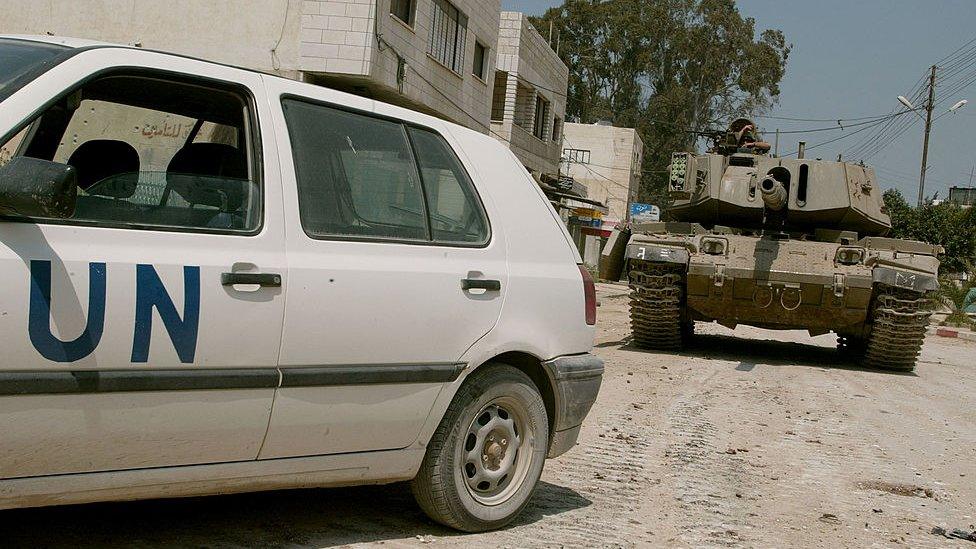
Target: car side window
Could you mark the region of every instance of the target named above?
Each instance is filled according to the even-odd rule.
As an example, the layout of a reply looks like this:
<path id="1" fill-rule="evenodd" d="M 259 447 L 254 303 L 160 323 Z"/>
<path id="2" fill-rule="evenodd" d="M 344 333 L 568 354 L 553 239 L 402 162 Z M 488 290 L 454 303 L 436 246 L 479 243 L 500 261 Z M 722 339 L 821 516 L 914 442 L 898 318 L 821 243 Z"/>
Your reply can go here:
<path id="1" fill-rule="evenodd" d="M 291 142 L 299 193 L 300 217 L 305 232 L 312 238 L 386 239 L 474 246 L 485 245 L 489 237 L 488 221 L 472 182 L 449 144 L 436 133 L 385 119 L 287 97 L 282 102 Z"/>
<path id="2" fill-rule="evenodd" d="M 426 208 L 420 178 L 405 128 L 401 124 L 302 101 L 285 99 L 283 106 L 289 130 L 297 174 L 301 220 L 305 231 L 312 237 L 353 237 L 424 241 L 429 239 Z"/>
<path id="3" fill-rule="evenodd" d="M 488 241 L 488 230 L 487 221 L 479 199 L 475 193 L 473 184 L 453 151 L 443 138 L 432 132 L 415 128 L 409 130 L 414 145 L 421 171 L 429 209 L 433 240 L 442 243 L 469 243 L 482 244 Z"/>
<path id="4" fill-rule="evenodd" d="M 78 177 L 78 194 L 75 215 L 67 223 L 211 231 L 255 231 L 261 224 L 261 192 L 252 163 L 253 151 L 248 103 L 241 94 L 217 88 L 148 77 L 115 75 L 100 78 L 63 97 L 34 121 L 16 149 L 18 154 L 74 166 Z M 5 144 L 7 152 L 15 148 Z"/>

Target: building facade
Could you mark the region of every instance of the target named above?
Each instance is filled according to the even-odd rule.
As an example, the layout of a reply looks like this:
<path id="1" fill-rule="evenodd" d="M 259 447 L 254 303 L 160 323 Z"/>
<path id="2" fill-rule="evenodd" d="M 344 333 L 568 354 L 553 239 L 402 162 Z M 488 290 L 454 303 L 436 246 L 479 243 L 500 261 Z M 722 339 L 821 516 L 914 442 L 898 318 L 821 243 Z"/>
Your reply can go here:
<path id="1" fill-rule="evenodd" d="M 491 134 L 509 146 L 530 172 L 537 176 L 558 174 L 563 129 L 565 116 L 569 71 L 549 43 L 533 26 L 524 14 L 517 12 L 502 12 L 497 51 L 497 67 L 492 76 L 493 92 L 491 115 Z"/>
<path id="2" fill-rule="evenodd" d="M 425 112 L 489 133 L 496 46 L 499 34 L 500 0 L 287 0 L 252 2 L 237 0 L 167 0 L 104 0 L 88 3 L 80 10 L 78 0 L 7 0 L 0 18 L 0 34 L 52 34 L 134 45 L 193 56 L 329 86 Z"/>
<path id="3" fill-rule="evenodd" d="M 584 185 L 587 190 L 587 198 L 606 204 L 608 212 L 604 218 L 604 226 L 613 226 L 628 219 L 630 204 L 636 201 L 642 173 L 644 145 L 636 130 L 631 128 L 619 128 L 607 125 L 566 123 L 562 155 L 564 173 Z"/>
<path id="4" fill-rule="evenodd" d="M 970 208 L 976 205 L 976 187 L 970 187 L 952 186 L 949 191 L 947 200 L 950 202 L 954 202 L 964 208 Z"/>

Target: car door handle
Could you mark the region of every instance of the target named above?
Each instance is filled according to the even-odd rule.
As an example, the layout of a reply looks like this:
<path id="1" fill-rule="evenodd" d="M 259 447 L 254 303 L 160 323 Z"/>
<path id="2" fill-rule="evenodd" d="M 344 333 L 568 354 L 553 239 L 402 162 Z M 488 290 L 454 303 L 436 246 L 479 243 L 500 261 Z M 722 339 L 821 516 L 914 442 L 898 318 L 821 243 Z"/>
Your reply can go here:
<path id="1" fill-rule="evenodd" d="M 474 289 L 487 290 L 485 291 L 496 292 L 501 290 L 501 282 L 497 280 L 475 279 L 462 279 L 462 290 L 467 291 Z"/>
<path id="2" fill-rule="evenodd" d="M 282 278 L 280 274 L 266 273 L 222 273 L 221 278 L 221 282 L 223 286 L 245 285 L 255 285 L 263 287 L 281 287 L 282 283 Z"/>

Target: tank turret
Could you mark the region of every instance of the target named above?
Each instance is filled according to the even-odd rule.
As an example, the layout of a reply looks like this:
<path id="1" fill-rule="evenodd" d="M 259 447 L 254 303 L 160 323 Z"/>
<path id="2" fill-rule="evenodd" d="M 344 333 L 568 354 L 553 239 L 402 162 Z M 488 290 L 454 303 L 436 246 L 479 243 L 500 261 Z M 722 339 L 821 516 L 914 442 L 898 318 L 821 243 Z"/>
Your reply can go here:
<path id="1" fill-rule="evenodd" d="M 850 231 L 862 236 L 884 236 L 890 229 L 890 219 L 884 209 L 874 170 L 857 164 L 801 158 L 782 158 L 769 155 L 769 144 L 761 140 L 753 122 L 740 118 L 723 134 L 716 136 L 714 145 L 706 154 L 674 153 L 672 160 L 669 194 L 673 202 L 667 213 L 673 221 L 698 223 L 708 228 L 718 225 L 738 227 L 759 232 L 766 230 L 784 231 L 813 238 L 820 229 Z"/>

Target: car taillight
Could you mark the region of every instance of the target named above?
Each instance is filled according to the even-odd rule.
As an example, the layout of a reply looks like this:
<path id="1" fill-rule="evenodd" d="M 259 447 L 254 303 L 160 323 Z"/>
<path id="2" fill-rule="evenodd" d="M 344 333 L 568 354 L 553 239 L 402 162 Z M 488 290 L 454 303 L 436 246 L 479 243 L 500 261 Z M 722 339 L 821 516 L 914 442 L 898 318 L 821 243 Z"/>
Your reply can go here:
<path id="1" fill-rule="evenodd" d="M 583 285 L 585 300 L 585 318 L 586 324 L 592 326 L 596 324 L 597 312 L 595 283 L 589 271 L 582 265 L 578 265 L 583 281 Z"/>

